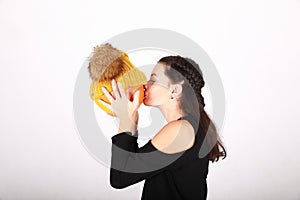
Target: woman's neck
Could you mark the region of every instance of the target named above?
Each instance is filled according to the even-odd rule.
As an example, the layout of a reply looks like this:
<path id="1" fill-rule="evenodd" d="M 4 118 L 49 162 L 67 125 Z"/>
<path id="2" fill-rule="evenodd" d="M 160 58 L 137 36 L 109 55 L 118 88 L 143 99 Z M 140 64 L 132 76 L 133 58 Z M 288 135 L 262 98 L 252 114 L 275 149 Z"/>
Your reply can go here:
<path id="1" fill-rule="evenodd" d="M 173 103 L 166 105 L 162 105 L 158 107 L 160 109 L 164 116 L 167 122 L 173 121 L 176 120 L 181 117 L 185 116 L 185 114 L 181 108 L 180 107 L 178 103 Z"/>

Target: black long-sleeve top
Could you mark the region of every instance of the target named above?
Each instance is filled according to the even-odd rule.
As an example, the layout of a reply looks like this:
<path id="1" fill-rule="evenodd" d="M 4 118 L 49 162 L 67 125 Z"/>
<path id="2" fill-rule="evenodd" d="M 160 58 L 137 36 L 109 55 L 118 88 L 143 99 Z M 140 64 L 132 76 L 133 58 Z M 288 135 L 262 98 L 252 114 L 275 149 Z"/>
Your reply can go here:
<path id="1" fill-rule="evenodd" d="M 180 152 L 171 154 L 162 152 L 154 147 L 150 141 L 140 148 L 138 147 L 137 136 L 131 135 L 131 132 L 123 132 L 113 136 L 112 138 L 112 153 L 110 173 L 110 183 L 112 187 L 119 189 L 129 186 L 144 180 L 145 181 L 141 198 L 143 200 L 199 200 L 206 199 L 207 195 L 207 186 L 206 179 L 208 171 L 208 165 L 209 161 L 207 155 L 203 158 L 199 158 L 199 151 L 204 138 L 204 134 L 195 122 L 191 116 L 187 115 L 177 120 L 185 119 L 191 123 L 194 128 L 196 135 L 194 144 L 190 149 Z"/>

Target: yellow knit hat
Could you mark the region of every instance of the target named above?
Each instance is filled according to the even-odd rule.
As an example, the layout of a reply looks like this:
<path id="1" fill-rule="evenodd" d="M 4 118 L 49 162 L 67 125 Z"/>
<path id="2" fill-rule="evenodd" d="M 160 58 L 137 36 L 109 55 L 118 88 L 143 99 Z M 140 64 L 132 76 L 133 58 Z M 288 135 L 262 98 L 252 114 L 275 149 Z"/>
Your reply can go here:
<path id="1" fill-rule="evenodd" d="M 125 90 L 131 87 L 135 87 L 134 92 L 140 89 L 140 104 L 143 100 L 144 92 L 143 85 L 147 83 L 146 77 L 144 73 L 134 66 L 129 59 L 128 55 L 124 52 L 111 46 L 111 45 L 107 43 L 100 46 L 94 47 L 94 51 L 89 63 L 88 69 L 92 82 L 90 86 L 90 96 L 100 108 L 110 115 L 115 116 L 113 112 L 106 106 L 99 101 L 99 98 L 106 103 L 111 104 L 102 91 L 101 87 L 105 87 L 109 92 L 112 92 L 111 80 L 114 79 L 118 82 L 121 82 L 123 87 Z"/>

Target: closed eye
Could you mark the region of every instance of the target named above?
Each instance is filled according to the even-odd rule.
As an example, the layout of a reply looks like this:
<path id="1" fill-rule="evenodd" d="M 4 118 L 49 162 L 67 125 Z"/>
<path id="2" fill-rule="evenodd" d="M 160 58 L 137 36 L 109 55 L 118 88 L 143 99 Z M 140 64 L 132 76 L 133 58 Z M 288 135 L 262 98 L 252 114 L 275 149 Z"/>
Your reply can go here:
<path id="1" fill-rule="evenodd" d="M 147 83 L 152 84 L 156 81 L 153 80 L 148 80 Z"/>

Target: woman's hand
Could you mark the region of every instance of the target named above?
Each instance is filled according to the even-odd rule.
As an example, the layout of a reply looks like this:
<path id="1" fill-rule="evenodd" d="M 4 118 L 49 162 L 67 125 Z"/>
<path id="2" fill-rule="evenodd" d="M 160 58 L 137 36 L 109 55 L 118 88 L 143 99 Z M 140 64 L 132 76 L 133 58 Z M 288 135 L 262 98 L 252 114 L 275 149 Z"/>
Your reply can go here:
<path id="1" fill-rule="evenodd" d="M 116 83 L 116 82 L 113 78 L 112 83 L 112 88 L 113 90 L 111 95 L 109 92 L 105 89 L 107 88 L 102 88 L 102 90 L 107 98 L 111 103 L 111 109 L 114 113 L 120 120 L 120 123 L 119 132 L 129 131 L 133 134 L 136 134 L 138 121 L 138 109 L 140 105 L 139 99 L 139 95 L 140 91 L 135 92 L 134 96 L 133 97 L 133 101 L 130 101 L 127 96 L 120 82 Z"/>

